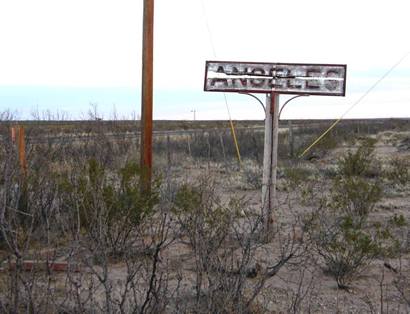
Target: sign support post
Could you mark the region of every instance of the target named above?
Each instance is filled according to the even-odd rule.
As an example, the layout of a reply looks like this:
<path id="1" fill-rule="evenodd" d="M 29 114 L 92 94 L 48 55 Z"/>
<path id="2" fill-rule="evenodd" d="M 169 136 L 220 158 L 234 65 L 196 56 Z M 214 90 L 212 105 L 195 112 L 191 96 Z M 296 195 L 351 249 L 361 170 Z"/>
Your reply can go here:
<path id="1" fill-rule="evenodd" d="M 276 196 L 276 185 L 278 141 L 279 119 L 279 94 L 274 92 L 266 95 L 265 126 L 264 154 L 263 165 L 262 192 L 262 213 L 264 228 L 264 233 L 267 241 L 271 232 L 273 220 L 273 208 L 275 208 Z"/>

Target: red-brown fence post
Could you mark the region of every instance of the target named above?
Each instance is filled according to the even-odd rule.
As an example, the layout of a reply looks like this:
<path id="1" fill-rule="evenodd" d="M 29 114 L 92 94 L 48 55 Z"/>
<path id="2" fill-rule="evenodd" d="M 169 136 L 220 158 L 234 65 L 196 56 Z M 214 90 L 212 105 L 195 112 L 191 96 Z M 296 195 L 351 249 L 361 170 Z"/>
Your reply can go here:
<path id="1" fill-rule="evenodd" d="M 25 178 L 27 174 L 27 165 L 26 154 L 25 135 L 25 130 L 23 126 L 19 126 L 18 129 L 18 156 L 21 174 Z"/>

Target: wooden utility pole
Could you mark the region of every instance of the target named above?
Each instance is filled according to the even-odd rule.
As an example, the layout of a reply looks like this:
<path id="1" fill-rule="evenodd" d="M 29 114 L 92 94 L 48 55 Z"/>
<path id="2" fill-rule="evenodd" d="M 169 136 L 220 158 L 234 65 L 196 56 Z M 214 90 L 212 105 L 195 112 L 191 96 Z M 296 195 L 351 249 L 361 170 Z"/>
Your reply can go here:
<path id="1" fill-rule="evenodd" d="M 266 240 L 269 240 L 272 229 L 274 204 L 276 200 L 276 185 L 277 163 L 278 140 L 279 94 L 275 93 L 267 94 L 266 100 L 265 127 L 264 154 L 263 167 L 262 190 L 262 205 L 264 224 L 264 231 Z"/>
<path id="2" fill-rule="evenodd" d="M 144 191 L 150 191 L 151 186 L 152 168 L 152 148 L 153 114 L 153 46 L 154 24 L 154 0 L 144 0 L 143 27 L 142 63 L 142 82 L 141 115 L 141 155 L 140 162 L 142 173 L 142 187 Z"/>

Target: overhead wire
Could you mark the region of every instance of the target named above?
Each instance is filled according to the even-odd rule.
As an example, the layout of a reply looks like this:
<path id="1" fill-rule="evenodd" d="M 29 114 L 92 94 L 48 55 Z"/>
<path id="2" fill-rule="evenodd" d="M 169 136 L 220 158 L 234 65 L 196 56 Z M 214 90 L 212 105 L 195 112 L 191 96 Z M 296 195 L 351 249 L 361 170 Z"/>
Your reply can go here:
<path id="1" fill-rule="evenodd" d="M 374 90 L 377 85 L 381 82 L 396 68 L 410 55 L 410 51 L 409 51 L 403 56 L 383 75 L 355 102 L 342 114 L 340 118 L 339 118 L 324 132 L 309 146 L 299 155 L 299 158 L 302 158 L 304 156 L 316 145 L 334 128 L 335 128 L 338 123 L 355 107 L 369 94 Z"/>
<path id="2" fill-rule="evenodd" d="M 230 127 L 235 146 L 239 164 L 240 168 L 242 166 L 242 162 L 241 157 L 238 141 L 237 140 L 235 128 L 233 123 L 231 114 L 227 98 L 226 93 L 223 93 L 224 96 L 224 100 L 227 111 L 230 124 Z M 200 0 L 202 9 L 203 16 L 208 34 L 209 39 L 214 59 L 215 58 L 216 60 L 217 56 L 215 46 L 211 30 L 209 23 L 206 9 L 205 5 L 204 0 Z"/>

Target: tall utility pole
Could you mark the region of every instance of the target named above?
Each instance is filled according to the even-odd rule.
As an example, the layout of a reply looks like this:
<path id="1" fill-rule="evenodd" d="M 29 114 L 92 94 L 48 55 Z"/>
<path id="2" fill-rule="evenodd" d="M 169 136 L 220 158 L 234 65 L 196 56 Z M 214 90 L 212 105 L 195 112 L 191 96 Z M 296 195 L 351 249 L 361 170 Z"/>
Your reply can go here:
<path id="1" fill-rule="evenodd" d="M 153 46 L 154 24 L 154 0 L 144 0 L 143 27 L 142 63 L 142 82 L 141 115 L 141 147 L 140 151 L 141 157 L 140 162 L 142 173 L 142 189 L 149 192 L 151 187 L 152 167 L 152 148 L 153 114 Z"/>

